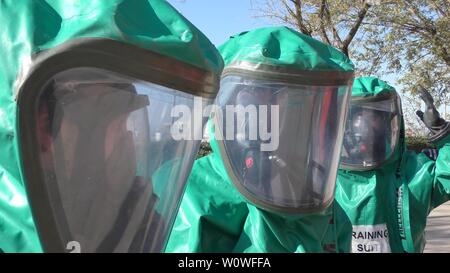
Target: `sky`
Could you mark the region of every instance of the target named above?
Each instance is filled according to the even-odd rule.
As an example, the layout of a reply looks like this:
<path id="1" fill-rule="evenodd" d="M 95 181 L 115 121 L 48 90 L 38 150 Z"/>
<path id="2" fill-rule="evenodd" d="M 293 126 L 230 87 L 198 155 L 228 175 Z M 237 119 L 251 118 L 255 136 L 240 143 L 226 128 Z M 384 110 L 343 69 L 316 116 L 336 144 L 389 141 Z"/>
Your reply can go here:
<path id="1" fill-rule="evenodd" d="M 252 9 L 251 0 L 167 0 L 171 4 L 210 39 L 212 43 L 218 46 L 227 41 L 230 36 L 249 30 L 256 28 L 268 26 L 277 24 L 266 19 L 260 18 L 255 18 L 256 12 Z"/>

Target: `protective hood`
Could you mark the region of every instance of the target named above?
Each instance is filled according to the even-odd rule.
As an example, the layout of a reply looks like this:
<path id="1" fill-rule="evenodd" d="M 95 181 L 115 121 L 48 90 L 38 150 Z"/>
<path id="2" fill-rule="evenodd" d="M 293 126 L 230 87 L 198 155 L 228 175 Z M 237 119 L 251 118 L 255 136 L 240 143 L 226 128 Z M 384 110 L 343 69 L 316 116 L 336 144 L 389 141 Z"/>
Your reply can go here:
<path id="1" fill-rule="evenodd" d="M 356 77 L 353 83 L 352 90 L 352 98 L 368 98 L 385 94 L 397 94 L 395 88 L 391 86 L 386 82 L 379 79 L 375 77 Z"/>
<path id="2" fill-rule="evenodd" d="M 221 88 L 216 101 L 222 111 L 220 117 L 215 116 L 217 144 L 228 173 L 239 192 L 259 208 L 280 213 L 315 213 L 326 209 L 333 199 L 333 191 L 343 128 L 353 75 L 353 66 L 349 59 L 336 49 L 286 27 L 271 27 L 245 32 L 233 37 L 219 48 L 226 64 L 222 75 Z M 234 113 L 230 113 L 231 106 L 237 109 Z M 267 131 L 271 136 L 263 135 Z"/>
<path id="3" fill-rule="evenodd" d="M 170 5 L 164 0 L 83 0 L 79 1 L 55 0 L 16 1 L 6 0 L 0 2 L 0 16 L 1 30 L 0 57 L 3 68 L 0 72 L 0 236 L 0 251 L 9 252 L 39 252 L 43 250 L 38 235 L 35 220 L 32 216 L 28 189 L 25 189 L 26 182 L 21 168 L 23 163 L 19 149 L 18 108 L 16 101 L 19 90 L 26 89 L 31 90 L 32 84 L 53 77 L 58 66 L 63 66 L 70 62 L 79 64 L 98 60 L 90 58 L 98 53 L 109 52 L 101 56 L 107 67 L 116 67 L 107 54 L 120 56 L 124 59 L 138 59 L 143 53 L 151 56 L 130 63 L 124 62 L 123 69 L 137 67 L 133 77 L 139 79 L 154 72 L 144 69 L 159 65 L 173 65 L 184 82 L 196 82 L 206 87 L 203 91 L 188 85 L 184 91 L 205 97 L 213 98 L 218 88 L 218 82 L 223 66 L 223 61 L 217 50 L 205 36 Z M 46 62 L 47 69 L 30 82 L 30 75 L 34 75 L 39 65 L 49 60 L 49 54 L 64 56 L 68 62 L 54 59 L 54 63 Z M 180 88 L 174 88 L 169 76 L 163 76 L 157 84 L 176 89 L 167 91 L 179 95 Z M 123 79 L 129 85 L 138 83 L 137 79 Z M 133 103 L 137 108 L 132 107 L 125 111 L 131 111 L 147 104 Z M 83 71 L 82 75 L 93 75 L 89 69 Z M 117 98 L 107 99 L 112 104 Z M 128 99 L 131 93 L 124 93 Z M 145 63 L 152 59 L 155 63 Z M 162 67 L 159 73 L 168 67 Z M 167 90 L 159 90 L 162 94 Z M 30 100 L 30 105 L 36 104 Z M 78 55 L 81 51 L 85 55 Z"/>
<path id="4" fill-rule="evenodd" d="M 353 64 L 347 56 L 334 47 L 328 46 L 317 40 L 308 36 L 302 34 L 288 27 L 267 27 L 244 32 L 234 36 L 218 48 L 227 67 L 236 62 L 248 62 L 254 64 L 259 64 L 288 67 L 298 70 L 315 71 L 332 71 L 353 72 L 354 68 Z"/>

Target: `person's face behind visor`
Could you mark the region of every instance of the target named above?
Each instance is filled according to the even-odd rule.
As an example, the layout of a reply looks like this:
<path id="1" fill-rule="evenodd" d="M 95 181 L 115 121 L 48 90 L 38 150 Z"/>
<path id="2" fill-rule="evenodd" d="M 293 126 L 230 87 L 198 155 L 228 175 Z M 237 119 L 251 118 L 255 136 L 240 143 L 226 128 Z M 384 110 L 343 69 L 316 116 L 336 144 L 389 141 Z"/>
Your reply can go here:
<path id="1" fill-rule="evenodd" d="M 382 122 L 384 122 L 383 114 L 368 110 L 361 110 L 361 111 L 352 115 L 352 121 L 350 121 L 349 127 L 351 127 L 351 133 L 347 131 L 346 137 L 350 137 L 353 133 L 354 148 L 350 151 L 355 158 L 360 157 L 363 162 L 378 161 L 385 159 L 386 148 L 385 150 L 386 142 L 385 136 L 386 130 L 386 125 Z"/>
<path id="2" fill-rule="evenodd" d="M 398 110 L 395 99 L 362 103 L 353 102 L 350 107 L 345 130 L 341 160 L 341 167 L 345 169 L 368 169 L 377 167 L 387 160 L 393 153 L 398 142 L 400 121 L 401 115 Z"/>

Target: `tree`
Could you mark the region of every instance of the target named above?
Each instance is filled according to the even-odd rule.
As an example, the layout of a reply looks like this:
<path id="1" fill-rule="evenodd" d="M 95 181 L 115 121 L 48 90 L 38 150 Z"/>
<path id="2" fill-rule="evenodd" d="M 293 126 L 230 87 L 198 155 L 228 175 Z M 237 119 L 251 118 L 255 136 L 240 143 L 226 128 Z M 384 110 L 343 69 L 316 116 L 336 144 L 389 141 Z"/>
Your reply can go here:
<path id="1" fill-rule="evenodd" d="M 304 34 L 318 39 L 339 49 L 348 56 L 350 55 L 350 46 L 368 13 L 374 1 L 360 0 L 308 0 L 304 1 L 300 0 L 252 0 L 253 5 L 255 6 L 259 16 L 267 17 L 297 29 Z"/>
<path id="2" fill-rule="evenodd" d="M 353 56 L 359 66 L 359 70 L 368 73 L 394 73 L 399 75 L 398 84 L 402 85 L 404 91 L 415 95 L 420 88 L 425 88 L 435 96 L 438 105 L 448 101 L 448 90 L 450 82 L 450 4 L 447 0 L 416 0 L 412 1 L 384 1 L 370 10 L 363 25 L 365 35 L 360 43 L 363 49 Z"/>
<path id="3" fill-rule="evenodd" d="M 257 16 L 267 17 L 292 27 L 307 35 L 311 36 L 339 49 L 354 61 L 358 75 L 376 75 L 383 79 L 388 74 L 395 75 L 397 90 L 408 95 L 404 101 L 406 122 L 412 133 L 425 131 L 415 129 L 423 127 L 414 114 L 415 110 L 420 106 L 420 100 L 416 95 L 418 89 L 424 88 L 434 95 L 437 105 L 447 105 L 450 100 L 448 90 L 450 83 L 449 57 L 450 47 L 450 17 L 448 0 L 413 0 L 409 1 L 397 0 L 393 1 L 381 0 L 376 1 L 362 0 L 357 1 L 339 0 L 251 0 L 257 11 Z"/>

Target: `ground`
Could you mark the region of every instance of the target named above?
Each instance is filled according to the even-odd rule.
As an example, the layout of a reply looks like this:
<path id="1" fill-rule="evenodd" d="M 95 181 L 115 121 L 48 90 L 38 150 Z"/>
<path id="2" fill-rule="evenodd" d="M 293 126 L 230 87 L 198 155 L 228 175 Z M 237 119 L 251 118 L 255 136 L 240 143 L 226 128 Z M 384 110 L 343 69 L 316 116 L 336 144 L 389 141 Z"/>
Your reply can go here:
<path id="1" fill-rule="evenodd" d="M 448 202 L 441 206 L 436 209 L 429 215 L 427 225 L 426 232 L 426 236 L 427 242 L 424 253 L 450 253 L 450 202 Z"/>

